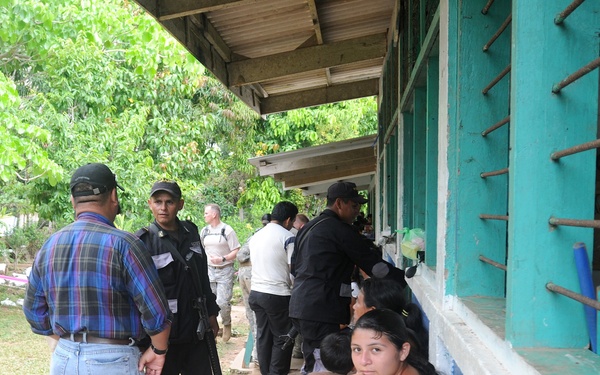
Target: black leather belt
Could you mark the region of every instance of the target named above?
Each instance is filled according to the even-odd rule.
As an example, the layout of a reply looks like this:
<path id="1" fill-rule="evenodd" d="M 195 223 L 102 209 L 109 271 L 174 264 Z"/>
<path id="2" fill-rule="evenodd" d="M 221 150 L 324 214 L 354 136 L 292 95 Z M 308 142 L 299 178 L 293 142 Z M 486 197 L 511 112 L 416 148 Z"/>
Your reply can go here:
<path id="1" fill-rule="evenodd" d="M 128 345 L 132 344 L 132 340 L 126 339 L 119 339 L 103 338 L 87 335 L 78 334 L 74 335 L 66 335 L 60 338 L 75 342 L 85 342 L 95 344 L 100 344 L 121 345 Z"/>

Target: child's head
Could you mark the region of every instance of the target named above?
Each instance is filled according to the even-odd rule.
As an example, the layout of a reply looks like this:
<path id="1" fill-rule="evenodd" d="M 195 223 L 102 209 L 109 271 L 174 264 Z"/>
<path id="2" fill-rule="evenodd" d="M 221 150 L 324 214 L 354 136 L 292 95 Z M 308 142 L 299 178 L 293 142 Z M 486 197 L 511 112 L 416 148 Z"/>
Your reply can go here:
<path id="1" fill-rule="evenodd" d="M 326 369 L 333 373 L 345 375 L 352 371 L 354 367 L 352 360 L 351 349 L 351 332 L 341 331 L 327 335 L 321 342 L 320 352 L 321 360 Z"/>

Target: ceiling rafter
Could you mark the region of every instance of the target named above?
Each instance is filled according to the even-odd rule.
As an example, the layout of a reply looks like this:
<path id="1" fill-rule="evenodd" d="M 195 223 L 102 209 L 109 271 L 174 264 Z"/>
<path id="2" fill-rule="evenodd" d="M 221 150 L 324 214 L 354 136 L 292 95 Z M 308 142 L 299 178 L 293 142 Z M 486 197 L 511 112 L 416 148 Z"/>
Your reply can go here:
<path id="1" fill-rule="evenodd" d="M 228 64 L 227 68 L 229 76 L 229 86 L 240 86 L 278 78 L 308 71 L 339 66 L 361 61 L 381 58 L 385 55 L 387 48 L 386 34 L 377 34 L 336 43 L 303 48 L 288 52 L 262 57 L 232 62 Z"/>
<path id="2" fill-rule="evenodd" d="M 353 82 L 314 89 L 279 95 L 272 95 L 261 101 L 261 113 L 266 114 L 275 113 L 300 108 L 313 106 L 370 96 L 376 96 L 379 90 L 379 80 L 375 78 L 362 81 Z"/>
<path id="3" fill-rule="evenodd" d="M 182 0 L 178 1 L 170 0 L 161 0 L 157 2 L 160 12 L 157 16 L 158 21 L 163 21 L 187 16 L 197 14 L 210 12 L 248 4 L 255 3 L 260 0 Z"/>

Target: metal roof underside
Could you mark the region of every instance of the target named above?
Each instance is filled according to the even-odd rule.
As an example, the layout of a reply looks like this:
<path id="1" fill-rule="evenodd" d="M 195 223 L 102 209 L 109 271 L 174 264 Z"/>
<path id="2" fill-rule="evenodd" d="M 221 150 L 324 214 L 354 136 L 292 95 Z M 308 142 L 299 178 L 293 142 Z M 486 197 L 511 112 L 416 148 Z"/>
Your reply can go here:
<path id="1" fill-rule="evenodd" d="M 286 190 L 297 188 L 302 189 L 305 195 L 318 195 L 326 193 L 328 186 L 337 181 L 351 181 L 357 184 L 359 191 L 368 189 L 376 169 L 376 135 L 371 135 L 297 150 L 262 156 L 249 159 L 250 163 L 258 169 L 261 176 L 271 176 L 277 181 L 282 181 Z"/>
<path id="2" fill-rule="evenodd" d="M 376 95 L 379 91 L 379 81 L 387 48 L 388 30 L 393 23 L 395 0 L 135 0 L 144 8 L 226 86 L 245 103 L 261 115 Z"/>
<path id="3" fill-rule="evenodd" d="M 378 95 L 380 87 L 380 77 L 389 39 L 389 29 L 397 21 L 394 17 L 396 0 L 135 0 L 203 64 L 210 72 L 247 105 L 261 115 L 359 98 Z M 375 135 L 325 145 L 250 159 L 262 176 L 272 176 L 283 183 L 285 189 L 301 188 L 306 195 L 318 195 L 325 192 L 332 182 L 346 180 L 355 182 L 360 189 L 368 188 L 376 172 Z"/>

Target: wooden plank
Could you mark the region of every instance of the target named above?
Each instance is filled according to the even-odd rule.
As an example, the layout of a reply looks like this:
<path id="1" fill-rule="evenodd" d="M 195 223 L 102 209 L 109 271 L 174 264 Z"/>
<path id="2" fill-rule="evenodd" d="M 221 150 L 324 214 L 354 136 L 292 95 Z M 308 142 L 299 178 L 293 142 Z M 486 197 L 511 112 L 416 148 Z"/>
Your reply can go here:
<path id="1" fill-rule="evenodd" d="M 354 82 L 315 89 L 296 92 L 289 94 L 270 96 L 262 100 L 260 114 L 266 114 L 275 113 L 300 108 L 319 105 L 364 97 L 377 95 L 379 91 L 379 79 L 378 78 Z"/>
<path id="2" fill-rule="evenodd" d="M 358 166 L 352 163 L 345 162 L 341 162 L 334 167 L 326 169 L 318 168 L 305 170 L 300 173 L 296 172 L 288 174 L 275 175 L 274 178 L 278 181 L 285 181 L 286 188 L 295 187 L 300 187 L 315 182 L 336 179 L 345 179 L 351 176 L 355 176 L 374 173 L 376 168 L 375 164 L 371 165 L 360 165 Z"/>
<path id="3" fill-rule="evenodd" d="M 236 86 L 249 84 L 282 77 L 293 74 L 348 64 L 356 62 L 384 57 L 386 53 L 386 39 L 385 34 L 378 34 L 332 44 L 320 45 L 304 48 L 289 52 L 252 59 L 233 62 L 228 65 L 228 69 L 230 80 L 229 86 Z"/>
<path id="4" fill-rule="evenodd" d="M 260 176 L 267 176 L 306 169 L 328 167 L 337 164 L 341 160 L 357 163 L 369 163 L 374 165 L 375 161 L 374 148 L 370 146 L 360 149 L 356 149 L 340 152 L 333 152 L 329 154 L 311 157 L 294 159 L 284 162 L 279 162 L 261 167 L 260 172 Z"/>
<path id="5" fill-rule="evenodd" d="M 257 2 L 257 0 L 180 0 L 176 1 L 170 0 L 158 0 L 156 8 L 160 10 L 156 17 L 159 21 L 163 21 L 181 17 L 234 7 L 242 5 L 246 5 Z"/>

